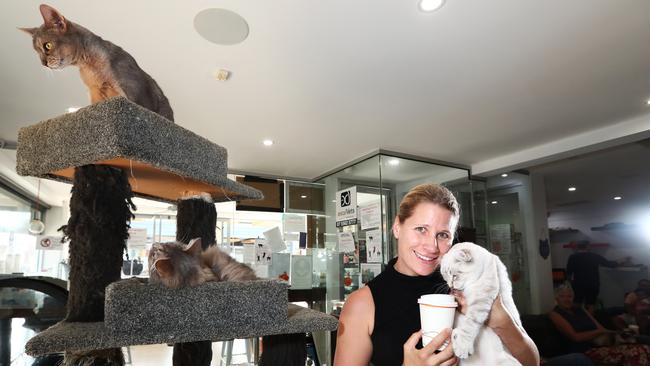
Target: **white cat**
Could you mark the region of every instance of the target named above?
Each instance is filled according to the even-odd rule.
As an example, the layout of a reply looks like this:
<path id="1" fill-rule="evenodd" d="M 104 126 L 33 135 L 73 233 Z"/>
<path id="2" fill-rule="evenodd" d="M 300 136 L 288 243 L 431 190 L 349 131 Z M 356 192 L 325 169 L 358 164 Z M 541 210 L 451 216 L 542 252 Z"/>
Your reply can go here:
<path id="1" fill-rule="evenodd" d="M 488 327 L 484 325 L 486 321 L 495 298 L 500 295 L 504 308 L 512 317 L 518 326 L 522 327 L 518 312 L 512 298 L 512 286 L 508 276 L 506 268 L 499 258 L 476 244 L 466 242 L 454 245 L 443 257 L 441 264 L 441 274 L 451 289 L 462 291 L 467 303 L 466 315 L 456 312 L 455 328 L 452 332 L 452 343 L 454 352 L 461 360 L 462 366 L 479 365 L 522 366 L 505 347 L 498 336 Z"/>

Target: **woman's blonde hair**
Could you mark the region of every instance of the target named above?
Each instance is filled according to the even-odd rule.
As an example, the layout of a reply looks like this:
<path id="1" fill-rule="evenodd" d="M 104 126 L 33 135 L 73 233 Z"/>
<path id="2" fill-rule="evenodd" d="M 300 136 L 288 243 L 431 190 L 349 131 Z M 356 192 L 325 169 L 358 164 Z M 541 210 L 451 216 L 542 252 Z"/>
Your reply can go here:
<path id="1" fill-rule="evenodd" d="M 418 204 L 425 202 L 434 203 L 450 211 L 452 213 L 456 225 L 460 216 L 460 208 L 458 203 L 452 192 L 443 186 L 436 184 L 422 184 L 414 187 L 404 196 L 400 204 L 397 216 L 400 223 L 402 223 L 412 215 L 415 208 Z"/>

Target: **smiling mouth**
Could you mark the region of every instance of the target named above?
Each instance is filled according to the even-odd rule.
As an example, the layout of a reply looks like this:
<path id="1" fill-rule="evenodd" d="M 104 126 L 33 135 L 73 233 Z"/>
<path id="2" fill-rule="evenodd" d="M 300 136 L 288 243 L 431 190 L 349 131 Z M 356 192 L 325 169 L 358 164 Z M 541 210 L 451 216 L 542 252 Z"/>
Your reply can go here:
<path id="1" fill-rule="evenodd" d="M 438 258 L 436 257 L 430 257 L 422 255 L 419 253 L 415 251 L 413 251 L 413 252 L 418 259 L 428 262 L 432 262 Z"/>

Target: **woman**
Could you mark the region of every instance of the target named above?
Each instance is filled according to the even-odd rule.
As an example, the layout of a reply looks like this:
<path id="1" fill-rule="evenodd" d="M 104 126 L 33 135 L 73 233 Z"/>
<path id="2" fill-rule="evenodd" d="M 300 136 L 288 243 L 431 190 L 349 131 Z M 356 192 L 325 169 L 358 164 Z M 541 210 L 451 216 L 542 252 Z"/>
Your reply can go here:
<path id="1" fill-rule="evenodd" d="M 392 365 L 433 365 L 452 366 L 458 363 L 451 346 L 438 353 L 436 349 L 450 339 L 451 330 L 444 331 L 436 337 L 425 348 L 416 348 L 421 338 L 419 311 L 417 300 L 420 296 L 441 289 L 447 289 L 438 269 L 442 257 L 450 248 L 459 218 L 459 206 L 453 194 L 442 186 L 427 184 L 414 187 L 402 200 L 392 230 L 398 242 L 398 257 L 390 261 L 384 271 L 364 287 L 352 293 L 346 302 L 340 317 L 334 366 L 354 366 L 367 365 L 371 361 L 375 366 Z M 519 329 L 503 307 L 499 298 L 493 305 L 487 325 L 496 332 L 513 355 L 525 366 L 539 366 L 539 356 L 532 340 Z M 457 298 L 462 308 L 465 299 L 461 296 Z"/>
<path id="2" fill-rule="evenodd" d="M 555 295 L 557 306 L 549 313 L 549 317 L 556 327 L 569 341 L 569 347 L 571 352 L 583 352 L 596 363 L 614 364 L 628 366 L 639 366 L 650 365 L 650 346 L 638 344 L 626 344 L 613 346 L 595 347 L 593 343 L 597 339 L 613 332 L 605 328 L 588 312 L 582 308 L 573 304 L 574 294 L 570 286 L 565 285 L 558 288 Z"/>

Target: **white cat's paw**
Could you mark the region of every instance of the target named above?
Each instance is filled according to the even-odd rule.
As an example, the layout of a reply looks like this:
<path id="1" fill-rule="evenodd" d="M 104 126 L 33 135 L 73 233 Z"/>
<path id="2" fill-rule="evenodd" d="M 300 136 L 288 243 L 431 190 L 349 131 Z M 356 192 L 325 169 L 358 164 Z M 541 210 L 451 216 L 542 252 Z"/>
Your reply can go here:
<path id="1" fill-rule="evenodd" d="M 451 335 L 453 349 L 456 356 L 462 359 L 469 357 L 474 351 L 473 347 L 474 339 L 467 334 L 457 328 L 452 330 L 452 337 Z"/>

